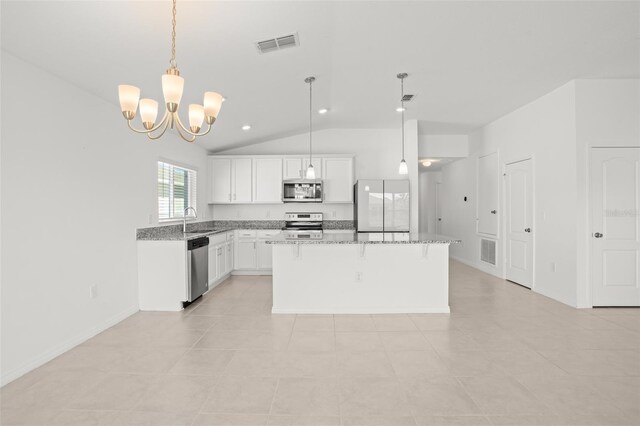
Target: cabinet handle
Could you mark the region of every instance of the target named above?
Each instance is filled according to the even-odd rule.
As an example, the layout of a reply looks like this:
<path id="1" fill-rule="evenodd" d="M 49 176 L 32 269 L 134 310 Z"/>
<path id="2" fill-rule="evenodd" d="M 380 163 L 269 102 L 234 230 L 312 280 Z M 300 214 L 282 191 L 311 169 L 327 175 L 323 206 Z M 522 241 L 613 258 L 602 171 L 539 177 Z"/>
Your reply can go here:
<path id="1" fill-rule="evenodd" d="M 229 195 L 229 201 L 232 201 L 232 197 L 230 192 Z"/>
<path id="2" fill-rule="evenodd" d="M 602 238 L 603 236 L 603 234 L 599 232 L 596 232 L 594 235 L 595 238 Z"/>
<path id="3" fill-rule="evenodd" d="M 490 213 L 493 214 L 497 214 L 497 210 L 491 210 Z"/>
<path id="4" fill-rule="evenodd" d="M 530 233 L 531 232 L 531 228 L 527 228 L 524 230 L 526 233 Z"/>
<path id="5" fill-rule="evenodd" d="M 233 200 L 235 201 L 237 198 L 235 192 L 233 195 Z"/>
<path id="6" fill-rule="evenodd" d="M 255 242 L 253 243 L 254 247 L 254 250 L 257 249 L 257 242 Z"/>

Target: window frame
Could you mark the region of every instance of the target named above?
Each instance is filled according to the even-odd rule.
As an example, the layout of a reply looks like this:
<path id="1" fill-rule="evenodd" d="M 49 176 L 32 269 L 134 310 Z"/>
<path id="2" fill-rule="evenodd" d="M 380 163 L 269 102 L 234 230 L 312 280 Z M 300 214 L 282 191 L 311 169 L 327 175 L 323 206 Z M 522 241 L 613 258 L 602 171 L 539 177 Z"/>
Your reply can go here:
<path id="1" fill-rule="evenodd" d="M 167 218 L 160 218 L 160 202 L 159 179 L 158 175 L 160 164 L 161 163 L 167 164 L 173 168 L 185 170 L 188 172 L 194 173 L 195 181 L 195 185 L 193 188 L 195 193 L 195 197 L 188 197 L 194 199 L 194 201 L 190 206 L 197 210 L 198 196 L 198 168 L 187 164 L 161 157 L 158 157 L 156 161 L 155 173 L 156 195 L 156 211 L 158 222 L 164 224 L 174 222 L 179 222 L 183 220 L 185 216 L 174 216 Z M 170 206 L 173 199 L 173 186 L 170 182 L 169 187 L 170 192 L 169 199 Z M 191 211 L 186 217 L 190 219 L 195 219 L 196 217 Z"/>

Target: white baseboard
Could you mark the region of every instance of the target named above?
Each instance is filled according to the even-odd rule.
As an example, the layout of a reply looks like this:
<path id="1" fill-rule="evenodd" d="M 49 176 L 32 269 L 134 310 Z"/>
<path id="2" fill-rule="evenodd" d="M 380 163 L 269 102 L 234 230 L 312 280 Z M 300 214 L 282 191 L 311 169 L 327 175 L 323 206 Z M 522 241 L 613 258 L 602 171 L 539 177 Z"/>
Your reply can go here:
<path id="1" fill-rule="evenodd" d="M 80 344 L 118 323 L 139 311 L 138 306 L 132 306 L 98 325 L 85 332 L 73 337 L 58 345 L 57 345 L 41 354 L 28 360 L 18 367 L 2 373 L 0 377 L 0 386 L 3 386 L 39 367 Z"/>
<path id="2" fill-rule="evenodd" d="M 360 308 L 352 309 L 345 308 L 333 309 L 317 309 L 303 308 L 299 309 L 291 308 L 284 309 L 282 308 L 272 308 L 272 313 L 275 314 L 417 314 L 440 313 L 451 313 L 448 306 L 445 308 L 413 308 L 391 309 L 364 309 Z"/>
<path id="3" fill-rule="evenodd" d="M 266 275 L 271 276 L 272 274 L 272 270 L 236 270 L 232 271 L 231 275 L 237 275 L 241 276 L 246 275 Z"/>

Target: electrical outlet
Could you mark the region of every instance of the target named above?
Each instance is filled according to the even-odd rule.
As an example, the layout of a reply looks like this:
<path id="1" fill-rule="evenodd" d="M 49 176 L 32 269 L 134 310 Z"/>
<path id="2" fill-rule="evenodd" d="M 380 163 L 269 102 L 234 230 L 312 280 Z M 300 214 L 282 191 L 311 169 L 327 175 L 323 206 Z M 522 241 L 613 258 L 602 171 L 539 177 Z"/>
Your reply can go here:
<path id="1" fill-rule="evenodd" d="M 337 213 L 334 209 L 334 211 L 332 211 L 332 218 L 336 219 L 335 218 L 337 217 Z"/>
<path id="2" fill-rule="evenodd" d="M 266 218 L 270 218 L 270 210 L 267 210 L 266 213 Z"/>
<path id="3" fill-rule="evenodd" d="M 240 210 L 237 210 L 236 214 L 238 219 L 242 218 L 241 217 L 241 213 Z"/>
<path id="4" fill-rule="evenodd" d="M 149 214 L 148 218 L 148 222 L 150 225 L 153 224 L 153 215 L 151 214 Z"/>
<path id="5" fill-rule="evenodd" d="M 362 272 L 356 272 L 355 281 L 357 282 L 361 282 L 362 280 L 362 276 L 363 276 Z"/>
<path id="6" fill-rule="evenodd" d="M 89 289 L 89 296 L 91 299 L 95 299 L 98 295 L 98 286 L 96 285 L 91 285 Z"/>

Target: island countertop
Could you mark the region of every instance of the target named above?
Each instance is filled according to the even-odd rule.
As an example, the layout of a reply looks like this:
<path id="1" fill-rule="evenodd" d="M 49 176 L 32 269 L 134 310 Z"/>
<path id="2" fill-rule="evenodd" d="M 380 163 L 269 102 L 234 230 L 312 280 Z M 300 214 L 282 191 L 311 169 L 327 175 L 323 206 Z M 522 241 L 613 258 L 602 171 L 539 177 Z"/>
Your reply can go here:
<path id="1" fill-rule="evenodd" d="M 387 232 L 375 233 L 357 233 L 323 233 L 322 238 L 316 239 L 303 239 L 299 238 L 293 239 L 287 239 L 282 233 L 266 241 L 267 244 L 451 244 L 460 243 L 461 240 L 442 235 L 427 233 L 391 233 Z"/>

